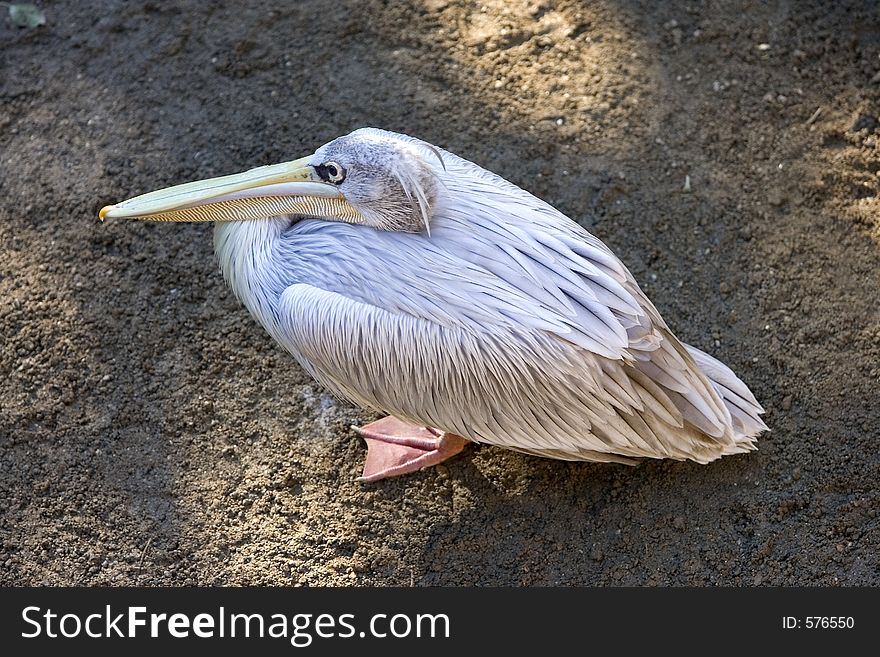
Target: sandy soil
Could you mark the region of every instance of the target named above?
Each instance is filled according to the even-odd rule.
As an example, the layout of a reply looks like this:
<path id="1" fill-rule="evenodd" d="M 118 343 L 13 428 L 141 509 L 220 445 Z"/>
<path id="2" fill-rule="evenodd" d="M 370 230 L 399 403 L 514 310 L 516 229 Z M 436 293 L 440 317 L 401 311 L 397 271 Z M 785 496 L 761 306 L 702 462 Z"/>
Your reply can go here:
<path id="1" fill-rule="evenodd" d="M 880 131 L 880 19 L 874 2 L 545 2 L 528 4 L 455 0 L 274 3 L 274 9 L 241 7 L 239 2 L 44 2 L 48 24 L 30 31 L 0 24 L 0 584 L 567 585 L 789 585 L 880 584 L 880 457 Z M 367 124 L 402 131 L 447 147 L 547 199 L 606 241 L 625 261 L 679 336 L 730 363 L 765 405 L 771 431 L 757 452 L 711 464 L 652 462 L 636 467 L 561 463 L 478 446 L 440 467 L 373 486 L 355 483 L 366 449 L 348 427 L 374 417 L 328 396 L 257 326 L 226 288 L 213 260 L 210 226 L 98 223 L 99 207 L 151 189 L 305 155 L 337 135 Z"/>

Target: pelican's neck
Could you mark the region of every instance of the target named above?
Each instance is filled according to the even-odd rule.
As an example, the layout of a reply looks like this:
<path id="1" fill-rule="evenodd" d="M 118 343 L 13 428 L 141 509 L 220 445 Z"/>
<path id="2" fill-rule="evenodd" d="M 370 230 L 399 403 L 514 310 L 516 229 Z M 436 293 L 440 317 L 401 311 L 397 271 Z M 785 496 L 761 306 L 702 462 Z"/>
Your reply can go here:
<path id="1" fill-rule="evenodd" d="M 277 244 L 284 229 L 290 225 L 290 220 L 286 216 L 273 219 L 255 221 L 217 222 L 214 229 L 214 247 L 219 266 L 227 282 L 237 297 L 257 320 L 273 335 L 278 327 L 277 311 L 279 298 L 285 286 L 282 274 L 275 261 Z"/>

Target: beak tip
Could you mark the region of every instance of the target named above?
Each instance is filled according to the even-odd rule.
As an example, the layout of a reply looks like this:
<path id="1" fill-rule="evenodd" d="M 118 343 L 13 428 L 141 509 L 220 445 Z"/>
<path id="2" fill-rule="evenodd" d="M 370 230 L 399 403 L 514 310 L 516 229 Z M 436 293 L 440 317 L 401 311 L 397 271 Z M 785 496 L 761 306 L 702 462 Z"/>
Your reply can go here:
<path id="1" fill-rule="evenodd" d="M 115 206 L 110 205 L 112 206 L 104 206 L 99 212 L 99 220 L 104 221 L 107 215 Z"/>

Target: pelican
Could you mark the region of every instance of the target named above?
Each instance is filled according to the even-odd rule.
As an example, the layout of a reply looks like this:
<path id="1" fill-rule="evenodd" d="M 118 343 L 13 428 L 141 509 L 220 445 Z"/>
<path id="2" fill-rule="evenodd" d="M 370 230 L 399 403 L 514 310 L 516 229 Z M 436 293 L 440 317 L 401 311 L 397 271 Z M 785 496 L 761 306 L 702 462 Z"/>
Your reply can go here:
<path id="1" fill-rule="evenodd" d="M 361 481 L 371 482 L 432 466 L 460 452 L 468 442 L 484 443 L 557 460 L 635 463 L 648 458 L 687 459 L 704 464 L 723 456 L 754 450 L 757 436 L 768 428 L 759 417 L 764 411 L 748 388 L 728 367 L 706 353 L 677 339 L 624 265 L 604 243 L 550 205 L 480 166 L 421 140 L 381 129 L 363 128 L 325 144 L 308 157 L 237 174 L 174 186 L 102 208 L 100 218 L 214 222 L 214 248 L 224 279 L 247 310 L 304 369 L 333 394 L 388 416 L 356 429 L 368 443 Z"/>

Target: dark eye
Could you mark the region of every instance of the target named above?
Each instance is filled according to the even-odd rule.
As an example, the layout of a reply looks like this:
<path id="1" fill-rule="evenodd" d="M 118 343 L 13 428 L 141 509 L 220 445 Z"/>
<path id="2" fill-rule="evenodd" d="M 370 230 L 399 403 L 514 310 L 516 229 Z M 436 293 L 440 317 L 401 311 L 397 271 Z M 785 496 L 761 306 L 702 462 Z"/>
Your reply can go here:
<path id="1" fill-rule="evenodd" d="M 342 166 L 335 162 L 332 161 L 316 166 L 315 169 L 319 176 L 323 181 L 335 184 L 340 184 L 345 180 L 346 172 Z"/>

